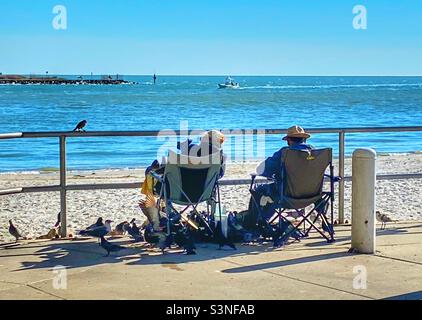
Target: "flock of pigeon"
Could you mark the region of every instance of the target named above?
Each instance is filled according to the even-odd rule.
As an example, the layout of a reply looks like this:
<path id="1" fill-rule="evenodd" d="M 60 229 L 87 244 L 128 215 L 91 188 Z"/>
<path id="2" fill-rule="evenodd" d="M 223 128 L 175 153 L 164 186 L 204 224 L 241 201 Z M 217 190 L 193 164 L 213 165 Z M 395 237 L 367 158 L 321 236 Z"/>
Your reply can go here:
<path id="1" fill-rule="evenodd" d="M 109 256 L 111 252 L 116 252 L 127 248 L 110 242 L 104 238 L 108 235 L 113 236 L 120 236 L 127 235 L 132 238 L 134 242 L 146 242 L 152 245 L 155 245 L 160 248 L 162 252 L 174 242 L 188 254 L 195 254 L 195 247 L 193 241 L 187 241 L 189 238 L 177 233 L 170 239 L 166 233 L 154 231 L 150 225 L 145 225 L 142 229 L 137 226 L 134 218 L 130 222 L 124 221 L 116 225 L 113 231 L 111 224 L 114 221 L 108 220 L 103 221 L 103 217 L 99 217 L 95 223 L 77 232 L 77 235 L 97 238 L 101 247 L 107 252 L 107 256 Z M 21 239 L 26 239 L 14 224 L 12 220 L 9 220 L 9 232 L 16 240 L 16 242 Z M 57 221 L 52 230 L 57 230 L 60 226 L 60 212 L 57 217 Z M 58 238 L 58 232 L 55 232 L 51 238 Z M 36 238 L 39 239 L 48 239 L 49 237 L 43 237 Z"/>
<path id="2" fill-rule="evenodd" d="M 195 246 L 193 241 L 189 241 L 190 237 L 186 237 L 186 235 L 179 232 L 176 232 L 174 237 L 170 240 L 166 233 L 154 231 L 151 225 L 147 225 L 142 228 L 144 233 L 136 224 L 134 218 L 130 222 L 124 221 L 116 225 L 115 229 L 112 231 L 111 223 L 114 221 L 108 220 L 103 221 L 103 217 L 99 217 L 95 223 L 78 232 L 78 235 L 98 238 L 100 246 L 107 252 L 107 256 L 112 252 L 117 252 L 125 248 L 125 247 L 106 241 L 105 236 L 110 235 L 128 235 L 136 242 L 146 242 L 159 247 L 164 253 L 164 249 L 170 246 L 173 241 L 180 247 L 184 249 L 187 254 L 195 254 Z M 381 231 L 386 228 L 387 223 L 396 221 L 388 216 L 377 211 L 376 216 L 377 221 L 381 223 Z M 9 233 L 16 239 L 16 243 L 20 239 L 25 239 L 15 225 L 14 225 L 12 220 L 9 220 Z M 234 245 L 230 243 L 217 241 L 221 247 L 227 245 L 235 249 Z M 60 212 L 57 217 L 57 221 L 53 228 L 60 228 Z M 55 232 L 52 236 L 58 238 L 58 232 Z"/>

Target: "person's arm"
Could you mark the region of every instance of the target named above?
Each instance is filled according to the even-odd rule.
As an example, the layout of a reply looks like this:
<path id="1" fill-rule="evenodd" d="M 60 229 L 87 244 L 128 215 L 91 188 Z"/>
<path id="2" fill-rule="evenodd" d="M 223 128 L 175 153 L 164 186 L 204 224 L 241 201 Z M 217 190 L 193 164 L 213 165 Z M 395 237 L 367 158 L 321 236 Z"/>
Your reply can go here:
<path id="1" fill-rule="evenodd" d="M 256 168 L 256 172 L 258 175 L 271 178 L 275 176 L 279 175 L 279 173 L 281 165 L 281 157 L 283 148 L 282 150 L 277 151 L 274 155 L 268 158 L 264 161 Z"/>
<path id="2" fill-rule="evenodd" d="M 221 156 L 221 167 L 220 171 L 219 178 L 220 179 L 224 176 L 226 168 L 226 159 L 227 157 L 222 151 Z"/>

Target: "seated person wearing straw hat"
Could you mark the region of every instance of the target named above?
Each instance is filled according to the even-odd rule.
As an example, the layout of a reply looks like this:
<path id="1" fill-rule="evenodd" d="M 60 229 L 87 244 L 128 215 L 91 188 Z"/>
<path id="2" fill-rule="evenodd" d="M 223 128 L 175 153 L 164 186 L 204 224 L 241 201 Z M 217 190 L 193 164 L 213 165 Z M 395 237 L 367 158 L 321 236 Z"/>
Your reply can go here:
<path id="1" fill-rule="evenodd" d="M 217 130 L 206 131 L 202 136 L 199 144 L 193 144 L 191 139 L 187 139 L 186 141 L 177 143 L 177 148 L 180 152 L 180 154 L 186 155 L 194 157 L 200 157 L 220 153 L 221 168 L 219 176 L 219 180 L 223 177 L 225 172 L 226 158 L 227 158 L 223 151 L 222 146 L 225 140 L 225 137 L 223 133 Z M 164 157 L 161 165 L 158 160 L 154 160 L 152 164 L 146 169 L 145 174 L 146 178 L 142 186 L 142 193 L 146 195 L 153 194 L 154 184 L 155 184 L 154 179 L 147 174 L 152 170 L 160 173 L 164 172 L 165 164 L 168 158 Z"/>
<path id="2" fill-rule="evenodd" d="M 225 141 L 225 137 L 223 133 L 217 130 L 212 130 L 204 133 L 201 138 L 199 144 L 193 144 L 191 139 L 189 139 L 182 143 L 178 143 L 177 148 L 180 150 L 181 154 L 187 155 L 195 157 L 199 157 L 211 155 L 216 153 L 220 153 L 220 158 L 222 167 L 219 176 L 219 180 L 223 177 L 225 172 L 226 156 L 223 152 L 222 146 Z"/>
<path id="3" fill-rule="evenodd" d="M 270 178 L 274 178 L 278 181 L 281 176 L 281 172 L 283 161 L 282 156 L 284 149 L 303 150 L 311 150 L 315 148 L 313 146 L 306 143 L 308 138 L 310 138 L 310 134 L 306 133 L 302 127 L 298 126 L 291 126 L 287 131 L 287 135 L 282 139 L 287 142 L 288 146 L 282 148 L 278 151 L 272 156 L 268 158 L 257 167 L 256 171 L 258 175 Z"/>
<path id="4" fill-rule="evenodd" d="M 274 213 L 274 208 L 271 204 L 275 203 L 278 201 L 283 166 L 283 151 L 287 149 L 300 150 L 311 150 L 315 148 L 311 145 L 307 144 L 307 140 L 310 136 L 301 126 L 292 126 L 287 131 L 287 135 L 282 139 L 287 142 L 287 146 L 283 147 L 278 151 L 261 163 L 256 169 L 256 174 L 262 176 L 276 180 L 272 183 L 259 185 L 255 190 L 260 201 L 260 205 L 263 209 L 264 215 L 269 219 Z M 238 218 L 243 221 L 243 225 L 246 229 L 254 227 L 257 216 L 257 214 L 251 198 L 248 211 L 244 213 L 246 216 Z"/>
<path id="5" fill-rule="evenodd" d="M 225 137 L 223 133 L 217 130 L 212 130 L 204 133 L 201 138 L 199 144 L 193 144 L 192 140 L 188 139 L 185 141 L 177 144 L 177 148 L 181 154 L 196 157 L 200 157 L 220 153 L 221 168 L 218 179 L 223 177 L 225 172 L 226 156 L 223 152 L 222 145 L 225 141 Z M 139 204 L 143 212 L 148 218 L 149 222 L 153 224 L 155 230 L 159 230 L 159 213 L 156 207 L 156 198 L 160 185 L 157 180 L 152 177 L 149 172 L 154 171 L 158 173 L 163 173 L 165 169 L 166 158 L 164 162 L 160 164 L 158 160 L 156 160 L 145 170 L 145 179 L 141 187 L 141 193 L 146 196 L 146 199 L 141 200 Z"/>

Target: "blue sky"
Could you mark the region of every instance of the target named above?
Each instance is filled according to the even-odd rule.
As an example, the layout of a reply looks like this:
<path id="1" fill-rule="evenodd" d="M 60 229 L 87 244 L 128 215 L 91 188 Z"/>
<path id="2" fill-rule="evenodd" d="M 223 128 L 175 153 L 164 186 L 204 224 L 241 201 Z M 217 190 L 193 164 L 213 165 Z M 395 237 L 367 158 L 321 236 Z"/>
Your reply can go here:
<path id="1" fill-rule="evenodd" d="M 115 0 L 0 0 L 0 73 L 44 73 L 47 69 L 50 73 L 63 74 L 116 74 L 149 74 L 156 72 L 160 74 L 249 75 L 422 75 L 422 1 L 416 0 L 317 0 Z M 352 25 L 353 16 L 352 9 L 357 4 L 365 5 L 368 11 L 368 30 L 355 30 Z M 52 10 L 55 5 L 63 5 L 67 7 L 68 30 L 55 30 L 52 26 L 53 15 Z"/>

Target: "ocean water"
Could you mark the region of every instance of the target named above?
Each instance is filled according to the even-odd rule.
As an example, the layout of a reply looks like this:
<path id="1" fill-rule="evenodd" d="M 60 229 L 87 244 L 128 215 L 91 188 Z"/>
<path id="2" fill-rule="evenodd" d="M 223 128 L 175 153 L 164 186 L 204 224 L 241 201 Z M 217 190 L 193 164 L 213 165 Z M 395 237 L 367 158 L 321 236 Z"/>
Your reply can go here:
<path id="1" fill-rule="evenodd" d="M 294 124 L 309 128 L 334 127 L 399 126 L 422 126 L 422 77 L 235 77 L 242 87 L 235 90 L 217 90 L 217 83 L 224 81 L 224 77 L 188 76 L 159 76 L 157 84 L 153 86 L 150 76 L 125 76 L 126 80 L 139 82 L 134 85 L 105 86 L 83 85 L 68 86 L 0 85 L 0 132 L 69 131 L 82 119 L 88 120 L 87 130 L 147 130 L 180 129 L 181 121 L 191 129 L 286 128 Z M 158 140 L 154 138 L 103 137 L 99 138 L 69 138 L 67 147 L 69 169 L 130 168 L 143 167 L 162 154 L 163 144 L 174 146 L 174 140 Z M 58 168 L 58 139 L 17 139 L 13 140 L 0 140 L 0 172 L 41 170 Z M 382 153 L 395 153 L 418 152 L 422 150 L 422 132 L 408 133 L 381 133 L 347 134 L 346 151 L 349 155 L 356 147 L 371 147 Z M 229 138 L 224 146 L 231 159 L 240 161 L 270 155 L 284 145 L 280 136 L 265 136 L 265 149 L 261 142 Z M 308 142 L 318 147 L 332 147 L 337 151 L 338 143 L 337 134 L 316 134 Z"/>

